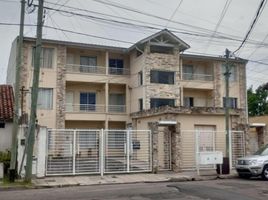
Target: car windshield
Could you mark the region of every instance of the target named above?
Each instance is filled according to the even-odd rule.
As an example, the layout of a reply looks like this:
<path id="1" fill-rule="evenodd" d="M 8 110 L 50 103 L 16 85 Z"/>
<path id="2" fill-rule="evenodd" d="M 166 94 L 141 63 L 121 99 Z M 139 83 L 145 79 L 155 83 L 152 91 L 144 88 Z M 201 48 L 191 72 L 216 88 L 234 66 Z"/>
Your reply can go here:
<path id="1" fill-rule="evenodd" d="M 261 148 L 255 153 L 253 154 L 256 155 L 262 155 L 260 156 L 268 155 L 268 144 L 266 145 Z"/>

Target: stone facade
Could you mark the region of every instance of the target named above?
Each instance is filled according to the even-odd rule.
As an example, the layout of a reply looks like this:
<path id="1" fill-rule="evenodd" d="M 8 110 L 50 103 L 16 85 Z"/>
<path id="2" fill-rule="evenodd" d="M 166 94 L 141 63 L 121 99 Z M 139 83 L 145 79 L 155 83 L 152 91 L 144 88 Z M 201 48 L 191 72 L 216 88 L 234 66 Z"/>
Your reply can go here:
<path id="1" fill-rule="evenodd" d="M 57 49 L 58 53 L 57 54 L 57 75 L 56 86 L 56 128 L 60 129 L 64 129 L 65 127 L 65 98 L 66 84 L 65 77 L 66 67 L 65 69 L 66 63 L 66 48 L 65 46 L 61 46 L 59 45 Z"/>
<path id="2" fill-rule="evenodd" d="M 170 54 L 149 53 L 146 51 L 144 57 L 145 55 L 144 64 L 144 77 L 145 93 L 145 97 L 144 101 L 145 109 L 149 109 L 150 107 L 150 100 L 152 97 L 157 98 L 164 98 L 175 99 L 175 105 L 178 106 L 180 105 L 180 87 L 179 83 L 180 79 L 180 58 L 179 53 L 176 49 L 174 53 L 175 54 L 169 55 Z M 158 84 L 150 83 L 150 73 L 152 69 L 155 70 L 170 71 L 175 72 L 174 83 L 174 85 L 162 84 Z"/>

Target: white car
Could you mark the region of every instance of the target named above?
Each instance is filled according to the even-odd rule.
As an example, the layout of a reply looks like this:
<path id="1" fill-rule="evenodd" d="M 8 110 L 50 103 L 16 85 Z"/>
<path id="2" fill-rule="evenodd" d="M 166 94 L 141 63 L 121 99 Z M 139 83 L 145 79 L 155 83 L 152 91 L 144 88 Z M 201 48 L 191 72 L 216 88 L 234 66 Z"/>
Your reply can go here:
<path id="1" fill-rule="evenodd" d="M 240 178 L 249 178 L 253 176 L 262 176 L 263 179 L 268 180 L 268 144 L 258 150 L 254 155 L 250 156 L 243 157 L 238 159 L 236 163 L 236 170 Z"/>

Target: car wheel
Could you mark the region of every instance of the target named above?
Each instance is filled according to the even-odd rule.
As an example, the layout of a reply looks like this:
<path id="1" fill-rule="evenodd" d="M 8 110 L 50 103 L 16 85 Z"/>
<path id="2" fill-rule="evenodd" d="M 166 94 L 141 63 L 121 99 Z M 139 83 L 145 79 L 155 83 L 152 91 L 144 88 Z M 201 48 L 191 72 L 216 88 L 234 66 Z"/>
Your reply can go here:
<path id="1" fill-rule="evenodd" d="M 265 165 L 262 173 L 262 177 L 264 180 L 268 180 L 268 165 L 266 165 L 266 167 Z"/>
<path id="2" fill-rule="evenodd" d="M 251 176 L 250 174 L 239 174 L 239 177 L 244 179 L 248 179 L 252 177 Z"/>

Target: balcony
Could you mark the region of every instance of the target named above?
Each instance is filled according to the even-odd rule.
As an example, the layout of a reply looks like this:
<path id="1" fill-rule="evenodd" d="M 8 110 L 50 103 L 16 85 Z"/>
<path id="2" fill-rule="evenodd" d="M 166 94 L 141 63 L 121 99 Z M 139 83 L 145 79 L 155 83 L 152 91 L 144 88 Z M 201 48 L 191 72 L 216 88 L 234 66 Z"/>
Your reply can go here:
<path id="1" fill-rule="evenodd" d="M 94 113 L 104 113 L 105 111 L 105 105 L 97 104 L 66 104 L 66 112 L 70 112 L 83 113 L 93 112 Z"/>
<path id="2" fill-rule="evenodd" d="M 66 104 L 66 112 L 69 113 L 105 113 L 106 111 L 106 107 L 105 105 L 97 104 Z M 125 113 L 126 111 L 126 105 L 109 105 L 108 108 L 108 112 L 111 113 Z"/>
<path id="3" fill-rule="evenodd" d="M 182 75 L 182 79 L 185 80 L 189 80 L 204 81 L 213 81 L 214 79 L 213 75 L 208 74 L 204 74 L 188 73 L 183 73 Z"/>
<path id="4" fill-rule="evenodd" d="M 84 65 L 72 64 L 68 64 L 67 63 L 66 68 L 67 73 L 72 73 L 89 74 L 101 74 L 106 75 L 106 67 L 100 66 L 92 66 Z M 109 67 L 108 73 L 111 75 L 129 75 L 130 73 L 129 69 L 123 68 L 117 68 Z"/>
<path id="5" fill-rule="evenodd" d="M 108 107 L 108 111 L 112 113 L 125 113 L 126 111 L 126 105 L 109 105 Z"/>
<path id="6" fill-rule="evenodd" d="M 67 64 L 66 67 L 66 71 L 69 73 L 82 73 L 89 74 L 87 73 L 94 74 L 106 74 L 106 67 L 98 66 L 79 65 L 75 64 Z"/>

